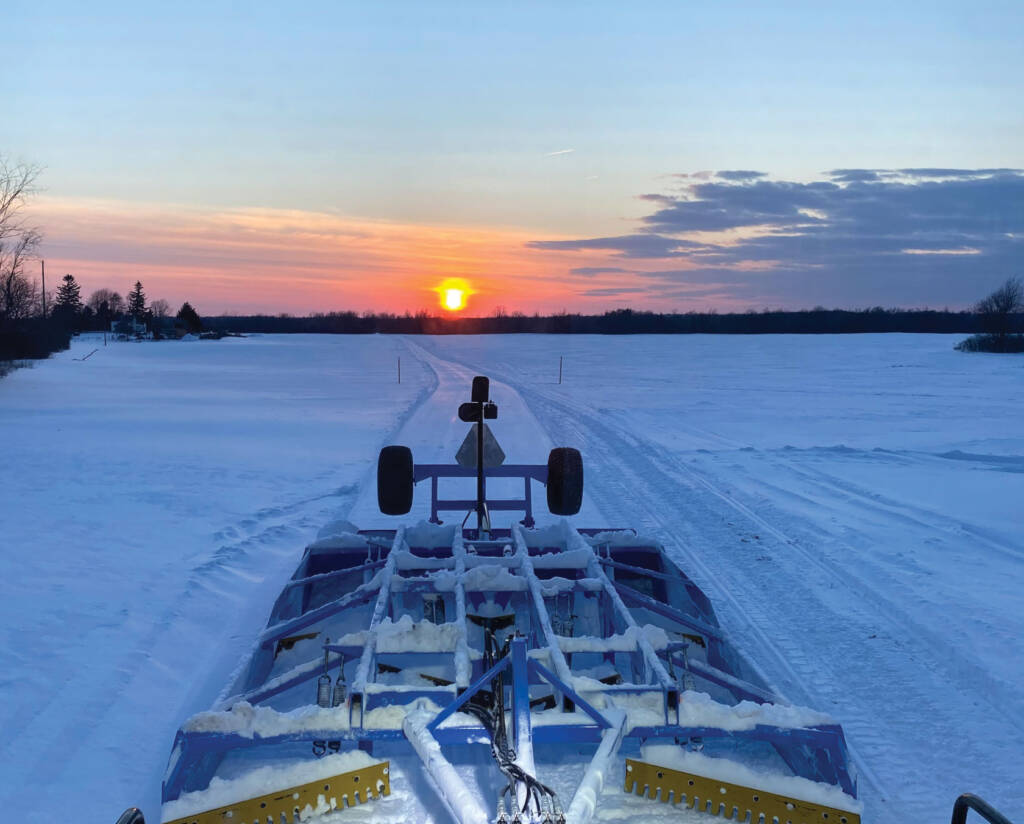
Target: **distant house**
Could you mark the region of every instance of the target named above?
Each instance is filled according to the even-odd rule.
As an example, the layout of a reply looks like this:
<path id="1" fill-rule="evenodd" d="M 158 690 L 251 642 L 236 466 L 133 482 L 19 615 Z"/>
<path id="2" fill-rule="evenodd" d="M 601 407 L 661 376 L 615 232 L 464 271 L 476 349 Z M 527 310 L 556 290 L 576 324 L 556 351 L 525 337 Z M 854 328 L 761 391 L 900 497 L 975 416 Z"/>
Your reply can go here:
<path id="1" fill-rule="evenodd" d="M 117 336 L 122 336 L 126 338 L 148 338 L 153 337 L 148 330 L 145 322 L 130 316 L 111 322 L 111 332 Z"/>
<path id="2" fill-rule="evenodd" d="M 178 325 L 177 319 L 172 316 L 167 316 L 163 317 L 155 317 L 151 319 L 151 327 L 155 338 L 170 339 L 179 339 L 184 335 L 186 330 Z"/>

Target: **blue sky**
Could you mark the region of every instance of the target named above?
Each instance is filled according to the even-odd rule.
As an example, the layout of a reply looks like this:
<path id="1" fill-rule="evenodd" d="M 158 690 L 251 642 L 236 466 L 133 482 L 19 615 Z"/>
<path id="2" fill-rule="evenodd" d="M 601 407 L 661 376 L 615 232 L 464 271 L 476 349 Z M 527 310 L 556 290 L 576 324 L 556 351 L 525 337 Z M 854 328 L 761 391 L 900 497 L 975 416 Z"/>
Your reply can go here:
<path id="1" fill-rule="evenodd" d="M 326 213 L 349 219 L 534 232 L 538 240 L 626 235 L 642 227 L 651 205 L 639 195 L 672 191 L 673 175 L 709 170 L 762 169 L 778 180 L 809 182 L 836 168 L 1024 168 L 1024 3 L 312 3 L 297 5 L 250 3 L 54 3 L 7 0 L 4 26 L 14 36 L 1 80 L 0 152 L 45 165 L 46 198 L 196 209 L 264 209 Z M 69 261 L 76 259 L 72 241 L 58 247 Z"/>

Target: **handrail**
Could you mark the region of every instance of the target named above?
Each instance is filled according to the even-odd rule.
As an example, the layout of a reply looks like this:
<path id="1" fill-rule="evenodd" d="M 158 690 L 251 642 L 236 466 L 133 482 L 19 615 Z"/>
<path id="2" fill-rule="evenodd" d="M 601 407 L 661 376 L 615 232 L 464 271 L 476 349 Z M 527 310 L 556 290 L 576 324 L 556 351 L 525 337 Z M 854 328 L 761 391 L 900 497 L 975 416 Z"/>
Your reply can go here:
<path id="1" fill-rule="evenodd" d="M 1012 822 L 984 800 L 977 796 L 969 793 L 964 793 L 956 801 L 953 808 L 951 824 L 966 824 L 968 810 L 972 809 L 992 824 L 1012 824 Z"/>

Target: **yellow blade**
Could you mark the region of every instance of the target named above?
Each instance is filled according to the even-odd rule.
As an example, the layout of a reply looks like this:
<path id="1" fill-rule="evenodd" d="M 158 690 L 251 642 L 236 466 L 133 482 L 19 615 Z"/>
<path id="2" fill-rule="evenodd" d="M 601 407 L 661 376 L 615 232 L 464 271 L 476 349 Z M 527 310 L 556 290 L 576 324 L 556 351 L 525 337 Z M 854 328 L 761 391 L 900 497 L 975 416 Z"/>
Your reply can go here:
<path id="1" fill-rule="evenodd" d="M 625 791 L 663 802 L 682 803 L 695 810 L 755 824 L 763 817 L 765 824 L 852 824 L 860 824 L 860 815 L 855 813 L 676 770 L 626 758 Z"/>
<path id="2" fill-rule="evenodd" d="M 170 824 L 276 824 L 299 821 L 299 812 L 308 805 L 315 811 L 320 805 L 321 798 L 330 809 L 342 808 L 390 794 L 389 762 L 385 761 L 352 771 L 274 792 L 165 823 Z"/>

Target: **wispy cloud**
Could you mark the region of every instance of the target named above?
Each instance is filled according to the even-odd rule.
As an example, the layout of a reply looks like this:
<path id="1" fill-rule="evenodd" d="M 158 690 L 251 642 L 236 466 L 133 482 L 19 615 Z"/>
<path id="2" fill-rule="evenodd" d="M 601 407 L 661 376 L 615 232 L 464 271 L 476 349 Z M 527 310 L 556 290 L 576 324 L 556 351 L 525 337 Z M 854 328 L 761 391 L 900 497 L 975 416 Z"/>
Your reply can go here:
<path id="1" fill-rule="evenodd" d="M 569 270 L 570 274 L 588 276 L 617 273 L 625 273 L 630 271 L 621 267 L 607 266 L 588 267 L 576 267 Z"/>
<path id="2" fill-rule="evenodd" d="M 48 270 L 75 273 L 86 294 L 102 286 L 124 292 L 139 278 L 152 298 L 165 298 L 176 304 L 188 299 L 205 312 L 286 311 L 300 313 L 340 309 L 402 311 L 435 307 L 434 286 L 446 277 L 462 277 L 475 286 L 474 307 L 486 314 L 494 304 L 529 311 L 563 306 L 572 288 L 550 277 L 551 270 L 565 271 L 559 256 L 527 250 L 524 243 L 532 236 L 522 231 L 450 225 L 428 225 L 357 219 L 324 212 L 259 208 L 215 209 L 40 197 L 32 218 L 46 229 L 44 251 Z"/>
<path id="3" fill-rule="evenodd" d="M 569 149 L 556 150 L 545 154 L 546 157 L 550 157 L 568 154 L 573 153 L 576 151 L 574 148 L 567 148 Z"/>

